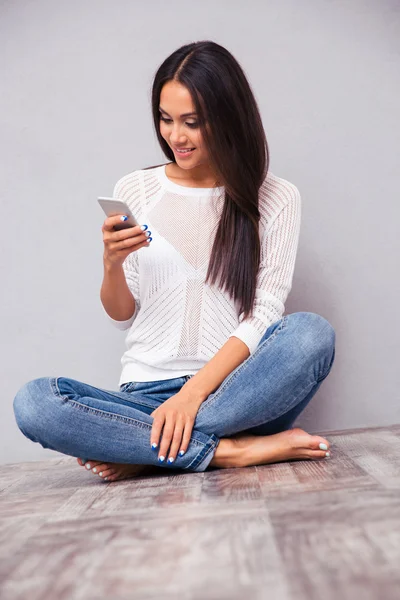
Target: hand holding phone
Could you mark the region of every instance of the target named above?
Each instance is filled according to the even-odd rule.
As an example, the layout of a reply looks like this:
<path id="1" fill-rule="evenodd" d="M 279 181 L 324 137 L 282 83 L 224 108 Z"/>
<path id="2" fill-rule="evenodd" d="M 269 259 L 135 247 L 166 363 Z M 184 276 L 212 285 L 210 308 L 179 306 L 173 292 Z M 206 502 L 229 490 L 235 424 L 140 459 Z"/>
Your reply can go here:
<path id="1" fill-rule="evenodd" d="M 148 246 L 151 240 L 150 231 L 146 231 L 147 225 L 140 226 L 127 205 L 123 201 L 110 198 L 97 198 L 100 204 L 107 215 L 102 227 L 104 247 L 104 264 L 112 266 L 121 265 L 130 253 L 138 250 L 143 247 Z M 121 220 L 122 215 L 129 218 L 125 221 Z"/>
<path id="2" fill-rule="evenodd" d="M 128 217 L 126 221 L 119 223 L 119 222 L 115 224 L 115 230 L 123 229 L 139 225 L 138 221 L 136 219 L 131 212 L 127 204 L 123 201 L 119 199 L 112 198 L 106 197 L 99 197 L 98 200 L 99 203 L 108 217 L 119 215 L 124 215 Z"/>

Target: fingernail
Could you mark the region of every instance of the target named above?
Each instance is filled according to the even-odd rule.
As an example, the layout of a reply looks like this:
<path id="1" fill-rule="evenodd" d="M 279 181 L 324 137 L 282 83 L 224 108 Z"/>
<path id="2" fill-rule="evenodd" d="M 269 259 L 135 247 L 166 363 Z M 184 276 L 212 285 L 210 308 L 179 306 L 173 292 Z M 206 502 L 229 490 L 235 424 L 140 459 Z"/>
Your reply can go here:
<path id="1" fill-rule="evenodd" d="M 164 462 L 165 458 L 165 457 L 161 455 L 158 459 L 159 462 Z"/>
<path id="2" fill-rule="evenodd" d="M 122 215 L 120 219 L 121 221 L 125 221 L 129 218 L 128 217 L 124 215 L 123 217 Z"/>
<path id="3" fill-rule="evenodd" d="M 330 457 L 330 452 L 326 452 L 326 453 L 325 457 L 328 458 Z"/>
<path id="4" fill-rule="evenodd" d="M 174 458 L 173 457 L 169 457 L 167 462 L 169 463 L 173 463 L 174 462 Z"/>
<path id="5" fill-rule="evenodd" d="M 180 451 L 179 452 L 179 456 L 183 456 L 185 453 L 186 452 L 182 450 Z"/>
<path id="6" fill-rule="evenodd" d="M 144 225 L 140 226 L 140 228 L 142 231 L 146 231 L 144 230 L 148 229 L 148 227 L 145 223 Z"/>
<path id="7" fill-rule="evenodd" d="M 158 445 L 156 443 L 152 443 L 151 447 L 153 450 L 157 448 Z"/>
<path id="8" fill-rule="evenodd" d="M 323 450 L 327 450 L 328 448 L 326 444 L 324 443 L 320 443 L 319 446 L 320 449 Z"/>

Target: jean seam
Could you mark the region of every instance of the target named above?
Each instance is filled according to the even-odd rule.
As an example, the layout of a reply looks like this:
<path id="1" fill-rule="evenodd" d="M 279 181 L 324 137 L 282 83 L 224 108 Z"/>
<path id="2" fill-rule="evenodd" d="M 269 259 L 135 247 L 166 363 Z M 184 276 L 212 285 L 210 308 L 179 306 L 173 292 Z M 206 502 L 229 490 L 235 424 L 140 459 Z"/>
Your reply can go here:
<path id="1" fill-rule="evenodd" d="M 65 399 L 62 395 L 58 387 L 57 380 L 58 382 L 59 377 L 54 377 L 56 378 L 50 378 L 53 379 L 55 382 L 55 387 L 52 388 L 56 390 L 56 394 L 62 398 Z M 106 390 L 108 394 L 114 397 L 114 398 L 121 399 L 119 395 L 117 395 L 122 393 L 123 392 L 118 392 L 111 390 Z"/>
<path id="2" fill-rule="evenodd" d="M 311 390 L 313 386 L 316 386 L 324 380 L 329 375 L 333 362 L 335 355 L 335 348 L 334 350 L 333 357 L 328 368 L 326 372 L 322 377 L 317 379 L 313 382 L 304 387 L 302 391 L 297 395 L 298 399 L 299 395 L 304 394 L 304 395 L 302 399 L 307 395 L 303 393 L 311 384 L 310 390 L 307 391 L 308 394 Z M 270 420 L 272 421 L 288 412 L 294 408 L 300 403 L 296 401 L 296 403 L 288 408 L 287 405 L 284 410 L 284 411 L 276 416 L 273 416 Z"/>
<path id="3" fill-rule="evenodd" d="M 217 441 L 213 444 L 210 446 L 202 460 L 199 463 L 196 467 L 196 469 L 204 462 L 211 452 L 215 452 L 216 449 L 219 443 L 219 439 L 217 437 Z M 206 468 L 208 467 L 209 463 L 208 463 Z M 203 471 L 205 470 L 204 468 Z M 209 462 L 211 462 L 210 460 Z"/>
<path id="4" fill-rule="evenodd" d="M 336 349 L 334 346 L 332 358 L 326 372 L 321 378 L 317 380 L 317 384 L 318 383 L 322 381 L 327 377 L 330 372 L 334 362 Z"/>
<path id="5" fill-rule="evenodd" d="M 281 417 L 282 416 L 296 407 L 299 403 L 297 399 L 301 395 L 303 395 L 302 401 L 311 390 L 312 388 L 316 386 L 324 380 L 328 375 L 331 369 L 333 362 L 335 352 L 334 350 L 333 358 L 325 375 L 311 383 L 311 384 L 306 385 L 296 397 L 296 401 L 293 405 L 286 405 L 279 414 L 272 415 L 268 421 L 257 425 L 251 425 L 251 427 L 256 427 L 259 425 L 268 424 L 269 422 Z"/>
<path id="6" fill-rule="evenodd" d="M 188 466 L 184 467 L 186 469 L 195 469 L 204 461 L 211 451 L 215 449 L 217 445 L 218 438 L 214 434 L 210 434 L 210 441 L 203 445 L 203 449 L 199 453 L 192 461 Z"/>
<path id="7" fill-rule="evenodd" d="M 201 460 L 198 460 L 193 468 L 196 469 L 202 464 L 211 452 L 212 451 L 214 450 L 215 446 L 216 445 L 210 445 L 208 449 L 206 451 L 204 455 L 204 456 L 201 457 Z M 193 462 L 192 460 L 192 462 L 191 465 Z M 189 466 L 188 468 L 190 468 Z"/>
<path id="8" fill-rule="evenodd" d="M 135 389 L 136 383 L 137 382 L 130 382 L 126 384 L 124 384 L 120 387 L 127 386 L 126 389 L 120 389 L 119 392 L 122 393 L 129 393 Z"/>
<path id="9" fill-rule="evenodd" d="M 223 391 L 224 391 L 228 384 L 236 378 L 247 365 L 254 361 L 259 352 L 269 343 L 271 343 L 275 338 L 279 332 L 283 330 L 286 325 L 287 321 L 287 315 L 282 318 L 281 323 L 271 335 L 263 342 L 258 346 L 251 356 L 250 356 L 236 368 L 236 369 L 225 381 L 212 398 L 203 402 L 200 407 L 198 414 L 207 406 L 211 406 L 219 397 Z"/>
<path id="10" fill-rule="evenodd" d="M 132 403 L 137 404 L 150 408 L 154 410 L 156 410 L 156 409 L 153 405 L 148 403 L 145 401 L 138 399 L 132 399 Z"/>
<path id="11" fill-rule="evenodd" d="M 151 431 L 152 426 L 131 417 L 122 416 L 111 412 L 107 412 L 96 408 L 90 407 L 62 395 L 58 387 L 57 380 L 59 378 L 51 378 L 50 383 L 53 393 L 56 397 L 69 403 L 73 407 L 101 417 L 122 422 L 128 425 L 133 425 Z M 200 446 L 205 445 L 199 441 L 191 438 L 190 442 Z"/>
<path id="12" fill-rule="evenodd" d="M 53 378 L 55 382 L 55 386 L 53 386 L 53 390 L 55 391 L 56 395 L 65 400 L 70 400 L 68 397 L 64 397 L 59 390 L 57 380 L 60 378 L 56 377 L 58 378 Z M 140 404 L 149 408 L 153 408 L 155 410 L 154 406 L 151 404 L 146 403 L 145 401 L 139 400 L 134 400 L 133 402 L 137 404 Z M 121 399 L 118 393 L 114 393 L 113 391 L 107 390 L 107 394 L 108 394 L 117 399 Z M 119 392 L 119 394 L 123 393 L 125 392 Z"/>

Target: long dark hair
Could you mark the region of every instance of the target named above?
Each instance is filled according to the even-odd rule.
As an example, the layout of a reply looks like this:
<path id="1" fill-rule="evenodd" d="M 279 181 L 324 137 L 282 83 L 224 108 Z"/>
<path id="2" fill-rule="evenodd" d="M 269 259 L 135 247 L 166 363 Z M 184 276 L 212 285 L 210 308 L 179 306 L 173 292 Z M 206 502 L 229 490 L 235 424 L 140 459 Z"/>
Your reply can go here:
<path id="1" fill-rule="evenodd" d="M 159 106 L 161 90 L 166 83 L 172 80 L 184 85 L 190 92 L 197 114 L 197 119 L 213 172 L 217 174 L 218 184 L 225 186 L 225 200 L 211 253 L 206 280 L 214 284 L 219 276 L 218 286 L 225 289 L 234 300 L 239 302 L 239 312 L 246 318 L 251 315 L 256 291 L 256 278 L 260 263 L 260 251 L 258 193 L 269 169 L 269 150 L 258 106 L 250 86 L 240 65 L 228 50 L 213 41 L 197 41 L 182 46 L 165 59 L 156 72 L 152 88 L 152 111 L 156 133 L 163 152 L 172 162 L 176 162 L 173 151 L 160 133 L 160 117 Z"/>

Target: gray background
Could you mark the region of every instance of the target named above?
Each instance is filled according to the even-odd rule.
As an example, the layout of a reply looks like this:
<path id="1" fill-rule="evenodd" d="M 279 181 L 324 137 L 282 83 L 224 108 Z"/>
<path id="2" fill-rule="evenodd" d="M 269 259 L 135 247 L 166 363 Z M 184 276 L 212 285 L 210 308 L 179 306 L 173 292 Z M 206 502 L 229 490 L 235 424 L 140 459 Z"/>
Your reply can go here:
<path id="1" fill-rule="evenodd" d="M 399 157 L 399 1 L 303 1 L 245 2 L 205 0 L 198 2 L 75 1 L 63 2 L 39 0 L 0 2 L 0 28 L 2 93 L 0 109 L 1 129 L 1 393 L 0 450 L 2 463 L 58 456 L 25 438 L 15 423 L 12 405 L 17 390 L 27 381 L 42 376 L 66 376 L 108 389 L 116 389 L 126 333 L 116 330 L 103 316 L 99 295 L 102 278 L 102 223 L 105 218 L 95 198 L 111 195 L 116 180 L 132 170 L 165 162 L 152 128 L 149 96 L 153 77 L 160 63 L 181 44 L 208 38 L 227 47 L 244 68 L 261 110 L 271 154 L 270 171 L 294 183 L 302 193 L 302 227 L 292 291 L 286 304 L 286 313 L 311 310 L 327 318 L 337 331 L 336 360 L 331 373 L 297 423 L 311 432 L 400 423 L 398 350 L 399 254 L 398 216 Z"/>

